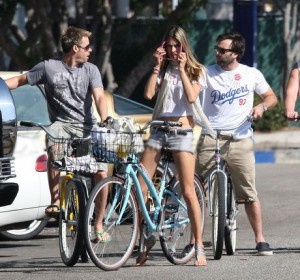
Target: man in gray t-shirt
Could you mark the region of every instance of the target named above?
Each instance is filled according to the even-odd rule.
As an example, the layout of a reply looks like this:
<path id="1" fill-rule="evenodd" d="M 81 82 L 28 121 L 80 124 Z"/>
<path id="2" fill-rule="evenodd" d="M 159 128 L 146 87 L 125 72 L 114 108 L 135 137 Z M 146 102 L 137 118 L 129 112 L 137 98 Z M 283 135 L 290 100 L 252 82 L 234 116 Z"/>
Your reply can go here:
<path id="1" fill-rule="evenodd" d="M 26 73 L 6 80 L 6 84 L 10 90 L 26 84 L 35 85 L 40 84 L 44 84 L 50 118 L 52 125 L 48 128 L 55 137 L 85 137 L 90 129 L 96 124 L 96 119 L 93 115 L 92 108 L 92 96 L 95 102 L 98 113 L 102 121 L 106 120 L 107 116 L 107 106 L 101 76 L 97 67 L 93 64 L 88 62 L 88 60 L 92 50 L 89 39 L 91 32 L 79 28 L 69 27 L 61 38 L 61 44 L 63 52 L 61 60 L 50 59 L 39 63 Z M 59 196 L 58 192 L 59 172 L 49 164 L 53 159 L 53 146 L 48 141 L 48 171 L 49 185 L 51 196 L 51 205 L 47 207 L 45 211 L 48 216 L 53 217 L 57 217 L 59 212 Z M 94 175 L 95 183 L 106 177 L 107 167 L 105 164 L 98 167 L 99 171 Z M 98 232 L 103 232 L 102 223 L 99 223 L 99 228 L 95 229 Z M 106 199 L 105 193 L 102 200 Z M 106 238 L 102 233 L 101 238 Z M 105 208 L 105 203 L 101 203 Z"/>
<path id="2" fill-rule="evenodd" d="M 41 62 L 35 66 L 28 72 L 26 74 L 29 85 L 44 84 L 50 118 L 51 122 L 58 121 L 73 123 L 81 123 L 87 125 L 93 125 L 96 121 L 92 113 L 92 96 L 89 90 L 96 91 L 103 88 L 102 80 L 98 69 L 95 65 L 88 62 L 72 67 L 60 60 L 50 60 Z"/>

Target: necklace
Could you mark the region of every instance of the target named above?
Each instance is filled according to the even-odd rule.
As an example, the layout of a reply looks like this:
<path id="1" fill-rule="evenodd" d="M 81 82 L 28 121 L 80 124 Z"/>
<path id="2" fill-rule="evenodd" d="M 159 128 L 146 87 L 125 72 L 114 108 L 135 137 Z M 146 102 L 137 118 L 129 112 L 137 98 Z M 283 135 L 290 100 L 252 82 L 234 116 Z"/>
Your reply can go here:
<path id="1" fill-rule="evenodd" d="M 172 85 L 177 85 L 179 82 L 180 81 L 178 73 L 178 65 L 174 66 L 176 65 L 171 65 L 170 68 L 170 81 Z"/>

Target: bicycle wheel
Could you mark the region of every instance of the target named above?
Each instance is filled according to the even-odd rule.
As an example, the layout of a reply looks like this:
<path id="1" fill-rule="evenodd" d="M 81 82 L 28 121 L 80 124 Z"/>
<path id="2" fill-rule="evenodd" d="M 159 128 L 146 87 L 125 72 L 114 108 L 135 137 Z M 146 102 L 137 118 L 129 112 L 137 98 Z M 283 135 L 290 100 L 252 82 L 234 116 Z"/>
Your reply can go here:
<path id="1" fill-rule="evenodd" d="M 89 260 L 89 256 L 87 251 L 86 248 L 85 244 L 84 243 L 82 250 L 80 254 L 81 262 L 83 263 L 87 263 Z"/>
<path id="2" fill-rule="evenodd" d="M 189 247 L 189 250 L 187 250 L 192 235 L 190 223 L 189 223 L 178 225 L 180 224 L 175 225 L 170 229 L 163 229 L 160 237 L 160 241 L 162 249 L 167 259 L 173 264 L 179 265 L 184 264 L 191 260 L 194 255 L 195 251 L 193 247 Z M 172 190 L 176 196 L 164 195 L 165 203 L 164 212 L 163 210 L 162 216 L 164 220 L 163 224 L 175 224 L 188 217 L 187 209 L 179 205 L 178 200 L 179 198 L 185 205 L 185 202 L 181 194 L 181 187 L 178 179 L 174 178 L 173 182 L 168 189 Z M 205 217 L 206 206 L 205 197 L 202 185 L 196 174 L 194 178 L 194 183 L 195 189 L 200 206 L 202 215 L 201 227 L 203 232 L 205 221 L 204 217 Z"/>
<path id="3" fill-rule="evenodd" d="M 219 172 L 216 177 L 216 181 L 213 187 L 213 196 L 212 201 L 213 205 L 212 226 L 212 243 L 214 259 L 219 260 L 222 255 L 225 227 L 225 223 L 226 219 L 225 214 L 225 181 L 224 174 Z"/>
<path id="4" fill-rule="evenodd" d="M 65 206 L 61 209 L 59 217 L 59 240 L 60 254 L 63 261 L 67 266 L 73 266 L 78 260 L 80 253 L 82 252 L 84 240 L 83 233 L 84 209 L 86 201 L 85 193 L 83 184 L 77 180 L 69 180 L 65 185 L 64 191 L 65 193 Z"/>
<path id="5" fill-rule="evenodd" d="M 128 200 L 125 199 L 126 193 L 126 188 L 124 179 L 112 176 L 100 181 L 91 192 L 86 208 L 84 225 L 85 233 L 85 244 L 90 257 L 95 265 L 100 268 L 107 271 L 115 270 L 121 267 L 129 258 L 134 248 L 138 233 L 138 209 L 136 200 L 133 191 L 129 192 Z M 103 222 L 103 229 L 110 237 L 109 239 L 103 242 L 98 240 L 94 230 L 96 216 L 99 212 L 97 204 L 98 194 L 106 188 L 108 189 L 109 195 L 108 201 L 105 210 Z"/>
<path id="6" fill-rule="evenodd" d="M 225 246 L 226 252 L 228 255 L 232 255 L 235 253 L 236 247 L 236 241 L 237 221 L 236 219 L 237 215 L 237 204 L 235 198 L 233 187 L 230 177 L 228 180 L 227 191 L 227 220 L 225 228 Z"/>

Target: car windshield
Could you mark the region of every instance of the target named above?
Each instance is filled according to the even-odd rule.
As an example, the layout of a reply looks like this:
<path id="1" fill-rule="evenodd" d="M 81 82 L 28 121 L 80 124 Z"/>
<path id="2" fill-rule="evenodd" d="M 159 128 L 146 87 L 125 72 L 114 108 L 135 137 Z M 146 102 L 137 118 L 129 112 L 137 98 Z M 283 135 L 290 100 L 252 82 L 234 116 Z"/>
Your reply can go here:
<path id="1" fill-rule="evenodd" d="M 35 86 L 26 85 L 15 89 L 11 91 L 13 96 L 16 108 L 17 121 L 27 121 L 36 122 L 40 123 L 44 125 L 48 125 L 51 123 L 49 118 L 46 99 L 42 91 L 39 87 Z"/>
<path id="2" fill-rule="evenodd" d="M 26 85 L 15 89 L 11 91 L 13 96 L 16 108 L 17 121 L 26 121 L 37 122 L 45 125 L 51 124 L 48 113 L 47 104 L 44 94 L 40 88 L 37 86 Z M 131 100 L 122 96 L 113 94 L 115 112 L 121 116 L 126 115 L 135 115 L 152 114 L 153 110 L 152 108 Z"/>
<path id="3" fill-rule="evenodd" d="M 115 112 L 120 115 L 135 115 L 148 114 L 152 114 L 153 110 L 151 107 L 146 106 L 142 104 L 128 99 L 119 95 L 117 95 L 113 94 L 114 106 Z"/>

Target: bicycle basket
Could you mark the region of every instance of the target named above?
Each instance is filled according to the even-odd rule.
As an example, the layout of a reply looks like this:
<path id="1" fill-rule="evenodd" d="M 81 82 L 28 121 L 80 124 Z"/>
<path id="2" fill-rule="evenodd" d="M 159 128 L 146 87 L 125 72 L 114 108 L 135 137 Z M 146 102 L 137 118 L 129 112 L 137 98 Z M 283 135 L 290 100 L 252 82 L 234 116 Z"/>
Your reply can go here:
<path id="1" fill-rule="evenodd" d="M 125 162 L 130 155 L 135 155 L 137 158 L 143 150 L 144 146 L 141 133 L 135 132 L 126 132 L 122 131 L 106 130 L 102 128 L 102 130 L 92 131 L 92 140 L 93 142 L 92 147 L 93 153 L 97 161 L 109 163 L 115 163 L 121 160 Z"/>
<path id="2" fill-rule="evenodd" d="M 53 166 L 61 170 L 68 171 L 80 171 L 88 173 L 94 173 L 98 170 L 96 161 L 92 154 L 91 143 L 91 138 L 51 138 L 52 144 L 51 151 L 54 159 Z"/>

